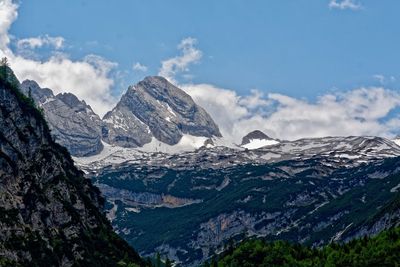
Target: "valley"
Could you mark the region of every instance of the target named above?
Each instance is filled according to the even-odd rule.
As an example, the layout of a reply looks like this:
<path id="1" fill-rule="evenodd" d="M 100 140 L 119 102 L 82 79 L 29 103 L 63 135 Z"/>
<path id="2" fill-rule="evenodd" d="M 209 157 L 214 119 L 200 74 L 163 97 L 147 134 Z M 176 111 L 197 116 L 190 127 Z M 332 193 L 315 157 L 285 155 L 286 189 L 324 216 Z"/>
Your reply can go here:
<path id="1" fill-rule="evenodd" d="M 106 206 L 107 212 L 113 211 L 112 225 L 117 232 L 144 255 L 151 255 L 158 252 L 185 266 L 196 266 L 220 250 L 232 239 L 239 240 L 247 236 L 265 237 L 269 240 L 284 240 L 316 246 L 347 240 L 370 232 L 378 232 L 397 224 L 400 216 L 399 205 L 392 211 L 381 215 L 374 223 L 379 222 L 373 231 L 368 229 L 366 222 L 378 214 L 383 207 L 398 197 L 397 187 L 400 182 L 400 148 L 392 141 L 374 137 L 339 137 L 290 141 L 282 141 L 278 144 L 251 150 L 224 147 L 202 148 L 192 152 L 183 152 L 179 154 L 149 153 L 125 153 L 125 161 L 114 161 L 124 157 L 117 153 L 98 158 L 92 162 L 75 160 L 109 200 Z M 161 201 L 165 195 L 185 201 L 185 205 L 163 205 Z M 381 219 L 389 216 L 391 220 Z"/>
<path id="2" fill-rule="evenodd" d="M 399 1 L 335 0 L 311 1 L 176 1 L 36 1 L 0 0 L 0 267 L 332 267 L 361 267 L 400 266 L 400 54 Z"/>

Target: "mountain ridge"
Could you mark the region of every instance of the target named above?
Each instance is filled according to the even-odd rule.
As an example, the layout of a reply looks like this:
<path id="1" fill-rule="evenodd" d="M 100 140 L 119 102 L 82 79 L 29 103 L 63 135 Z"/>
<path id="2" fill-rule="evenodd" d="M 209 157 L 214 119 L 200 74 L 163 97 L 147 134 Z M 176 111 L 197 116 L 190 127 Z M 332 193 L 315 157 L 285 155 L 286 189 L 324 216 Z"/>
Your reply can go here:
<path id="1" fill-rule="evenodd" d="M 25 96 L 19 89 L 20 84 L 7 66 L 1 66 L 0 75 L 0 217 L 0 265 L 11 266 L 117 266 L 118 262 L 124 264 L 147 265 L 136 252 L 124 241 L 114 233 L 110 224 L 101 211 L 104 201 L 98 189 L 92 185 L 91 181 L 83 177 L 83 173 L 76 168 L 67 150 L 52 140 L 49 128 L 41 112 L 36 108 L 32 99 Z"/>
<path id="2" fill-rule="evenodd" d="M 54 138 L 68 149 L 72 155 L 80 157 L 91 156 L 98 154 L 102 151 L 103 147 L 102 141 L 112 145 L 124 147 L 143 147 L 154 139 L 164 144 L 171 146 L 177 145 L 184 136 L 203 137 L 207 139 L 221 136 L 220 130 L 208 113 L 194 102 L 192 98 L 182 90 L 168 82 L 165 78 L 157 76 L 149 76 L 135 85 L 130 87 L 113 109 L 105 114 L 102 119 L 92 111 L 91 107 L 71 93 L 63 93 L 54 95 L 51 89 L 41 88 L 35 81 L 27 80 L 21 84 L 21 88 L 25 95 L 33 98 L 39 107 L 43 109 Z"/>

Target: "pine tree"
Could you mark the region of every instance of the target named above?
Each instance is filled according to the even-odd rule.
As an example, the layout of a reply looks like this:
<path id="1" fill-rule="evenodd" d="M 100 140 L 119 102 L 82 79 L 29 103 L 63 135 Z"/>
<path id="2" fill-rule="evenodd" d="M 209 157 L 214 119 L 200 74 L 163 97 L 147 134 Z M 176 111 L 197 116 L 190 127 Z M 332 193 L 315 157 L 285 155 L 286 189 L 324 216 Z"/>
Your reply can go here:
<path id="1" fill-rule="evenodd" d="M 7 76 L 8 72 L 7 74 L 7 68 L 9 67 L 9 63 L 7 58 L 5 57 L 3 57 L 0 61 L 0 71 L 1 75 L 4 80 L 7 80 L 8 77 Z"/>
<path id="2" fill-rule="evenodd" d="M 218 265 L 217 261 L 215 256 L 213 256 L 211 260 L 211 262 L 210 266 L 213 267 L 217 267 Z"/>
<path id="3" fill-rule="evenodd" d="M 0 65 L 2 66 L 9 67 L 9 65 L 7 57 L 3 57 L 0 61 Z"/>
<path id="4" fill-rule="evenodd" d="M 156 267 L 161 267 L 161 259 L 160 254 L 161 253 L 157 252 L 156 259 Z"/>
<path id="5" fill-rule="evenodd" d="M 166 267 L 172 267 L 172 264 L 171 260 L 167 257 L 165 264 Z"/>

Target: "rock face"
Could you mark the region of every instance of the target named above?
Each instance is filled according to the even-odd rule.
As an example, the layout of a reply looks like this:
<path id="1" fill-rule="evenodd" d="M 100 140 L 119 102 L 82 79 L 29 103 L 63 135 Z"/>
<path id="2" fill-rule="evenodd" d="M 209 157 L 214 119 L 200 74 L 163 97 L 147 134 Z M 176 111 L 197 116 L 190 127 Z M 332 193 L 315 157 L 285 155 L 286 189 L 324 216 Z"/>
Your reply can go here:
<path id="1" fill-rule="evenodd" d="M 114 233 L 108 221 L 100 210 L 104 204 L 98 189 L 91 184 L 74 165 L 66 149 L 54 142 L 47 125 L 40 111 L 35 108 L 32 100 L 24 96 L 19 90 L 19 84 L 6 76 L 13 76 L 11 70 L 2 66 L 0 73 L 0 258 L 0 266 L 116 266 L 120 260 L 124 266 L 129 263 L 144 264 L 136 252 Z M 52 95 L 48 89 L 37 92 L 38 100 Z M 69 104 L 76 100 L 68 96 L 62 96 Z M 4 69 L 8 70 L 5 76 Z"/>
<path id="2" fill-rule="evenodd" d="M 184 134 L 208 137 L 217 136 L 221 136 L 218 127 L 206 111 L 195 103 L 190 96 L 180 89 L 170 83 L 165 79 L 161 77 L 148 77 L 134 86 L 131 86 L 114 109 L 105 115 L 104 119 L 105 125 L 103 129 L 103 138 L 109 143 L 119 145 L 125 147 L 138 147 L 150 142 L 153 136 L 160 141 L 170 145 L 174 145 L 178 143 Z"/>
<path id="3" fill-rule="evenodd" d="M 391 201 L 379 209 L 378 213 L 373 216 L 373 217 L 363 221 L 360 223 L 355 225 L 351 225 L 348 230 L 338 236 L 337 235 L 337 240 L 343 241 L 347 242 L 355 238 L 359 238 L 365 236 L 373 236 L 378 234 L 382 231 L 394 227 L 400 227 L 400 195 L 397 191 L 392 189 L 400 188 L 400 183 L 398 186 L 391 189 L 390 192 L 393 193 L 397 193 L 397 196 Z"/>
<path id="4" fill-rule="evenodd" d="M 94 113 L 90 106 L 83 101 L 81 101 L 74 95 L 70 93 L 59 94 L 54 96 L 52 90 L 45 88 L 40 88 L 36 81 L 26 80 L 21 85 L 21 89 L 25 95 L 32 97 L 37 105 L 43 109 L 45 116 L 50 128 L 55 141 L 66 147 L 71 154 L 75 156 L 88 156 L 96 154 L 102 150 L 103 146 L 101 142 L 101 121 L 98 115 Z"/>
<path id="5" fill-rule="evenodd" d="M 97 154 L 103 149 L 102 140 L 110 144 L 125 147 L 140 147 L 151 142 L 154 138 L 159 141 L 168 145 L 176 145 L 185 134 L 200 137 L 221 137 L 218 127 L 206 111 L 195 103 L 190 96 L 161 77 L 147 77 L 136 85 L 129 87 L 127 92 L 113 110 L 107 113 L 102 120 L 93 111 L 91 107 L 71 93 L 66 93 L 54 95 L 51 89 L 41 88 L 35 81 L 27 80 L 22 83 L 21 89 L 25 95 L 31 97 L 39 107 L 43 110 L 53 136 L 56 141 L 67 148 L 72 155 L 79 157 L 89 156 Z"/>

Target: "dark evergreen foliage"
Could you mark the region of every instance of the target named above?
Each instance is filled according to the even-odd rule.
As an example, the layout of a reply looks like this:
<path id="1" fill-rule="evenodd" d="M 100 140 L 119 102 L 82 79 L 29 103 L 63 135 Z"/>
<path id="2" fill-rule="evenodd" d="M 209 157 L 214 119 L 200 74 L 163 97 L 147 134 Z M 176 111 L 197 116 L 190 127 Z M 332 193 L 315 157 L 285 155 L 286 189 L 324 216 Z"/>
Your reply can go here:
<path id="1" fill-rule="evenodd" d="M 297 244 L 293 244 L 283 241 L 267 242 L 261 239 L 254 239 L 246 240 L 242 242 L 232 250 L 226 251 L 220 254 L 216 266 L 222 267 L 227 266 L 234 267 L 238 266 L 242 267 L 259 266 L 354 266 L 400 266 L 400 226 L 383 232 L 372 238 L 365 237 L 357 239 L 345 244 L 341 244 L 333 243 L 322 248 L 312 248 Z"/>

